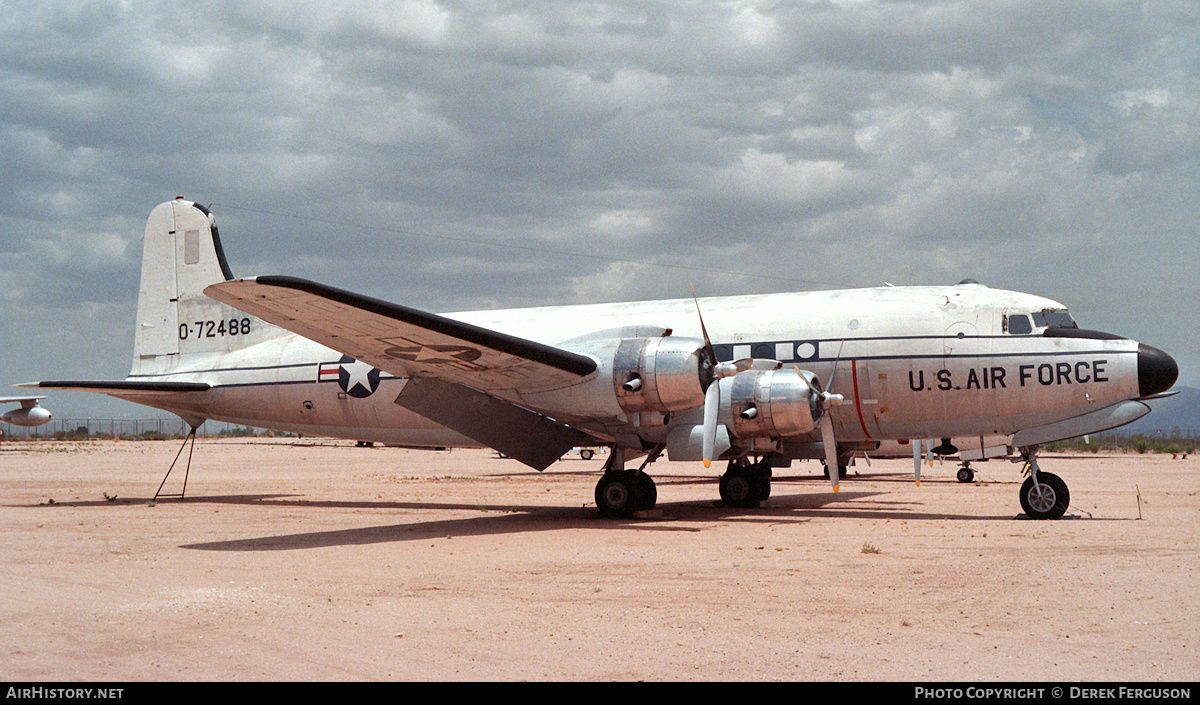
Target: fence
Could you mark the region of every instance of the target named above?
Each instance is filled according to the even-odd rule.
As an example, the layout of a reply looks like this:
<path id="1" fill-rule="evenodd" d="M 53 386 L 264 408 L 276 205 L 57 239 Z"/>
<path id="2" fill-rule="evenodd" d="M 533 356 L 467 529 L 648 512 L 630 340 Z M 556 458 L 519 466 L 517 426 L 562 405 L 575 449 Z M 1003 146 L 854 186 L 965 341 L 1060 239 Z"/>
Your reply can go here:
<path id="1" fill-rule="evenodd" d="M 187 424 L 177 417 L 150 419 L 104 419 L 100 418 L 54 419 L 44 426 L 31 428 L 0 423 L 4 439 L 82 437 L 92 436 L 121 438 L 164 437 L 185 437 L 188 432 Z M 1155 440 L 1181 440 L 1200 441 L 1200 429 L 1173 429 L 1138 430 L 1116 429 L 1092 437 L 1102 441 L 1114 437 L 1122 439 L 1137 436 Z M 196 433 L 201 436 L 218 435 L 250 435 L 251 430 L 225 423 L 212 421 L 204 423 Z"/>
<path id="2" fill-rule="evenodd" d="M 37 427 L 23 427 L 5 423 L 1 424 L 4 439 L 41 439 L 95 437 L 134 438 L 153 437 L 158 438 L 185 437 L 190 429 L 183 420 L 177 417 L 150 419 L 54 418 L 47 424 Z M 206 422 L 196 431 L 200 436 L 226 434 L 236 427 L 221 422 Z"/>

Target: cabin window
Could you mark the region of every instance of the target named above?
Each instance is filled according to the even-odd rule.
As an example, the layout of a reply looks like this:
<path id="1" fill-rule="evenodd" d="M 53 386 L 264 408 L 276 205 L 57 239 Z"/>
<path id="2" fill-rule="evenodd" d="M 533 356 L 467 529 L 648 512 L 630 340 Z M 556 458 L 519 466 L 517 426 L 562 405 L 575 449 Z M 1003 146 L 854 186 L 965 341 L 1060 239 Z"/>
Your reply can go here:
<path id="1" fill-rule="evenodd" d="M 1032 333 L 1033 329 L 1029 317 L 1023 314 L 1017 314 L 1015 315 L 1008 315 L 1005 320 L 1005 329 L 1007 333 L 1015 335 L 1023 335 Z"/>

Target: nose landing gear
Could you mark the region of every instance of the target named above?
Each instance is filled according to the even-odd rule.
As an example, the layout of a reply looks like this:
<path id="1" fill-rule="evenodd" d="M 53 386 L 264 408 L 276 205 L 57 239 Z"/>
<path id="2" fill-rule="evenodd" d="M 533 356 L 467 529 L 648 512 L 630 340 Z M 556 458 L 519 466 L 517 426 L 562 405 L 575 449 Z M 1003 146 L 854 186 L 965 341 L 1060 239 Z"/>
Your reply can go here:
<path id="1" fill-rule="evenodd" d="M 1070 498 L 1068 487 L 1062 479 L 1053 474 L 1039 471 L 1036 459 L 1036 449 L 1029 449 L 1024 452 L 1025 469 L 1029 476 L 1021 486 L 1019 498 L 1022 508 L 1029 518 L 1043 520 L 1061 518 L 1069 506 Z"/>

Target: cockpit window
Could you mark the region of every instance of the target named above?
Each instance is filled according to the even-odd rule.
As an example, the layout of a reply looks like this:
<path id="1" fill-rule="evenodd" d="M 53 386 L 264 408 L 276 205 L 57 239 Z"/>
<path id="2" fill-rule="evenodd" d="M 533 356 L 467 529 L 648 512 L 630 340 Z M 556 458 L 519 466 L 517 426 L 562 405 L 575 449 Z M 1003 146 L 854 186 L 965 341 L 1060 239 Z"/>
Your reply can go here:
<path id="1" fill-rule="evenodd" d="M 1032 313 L 1034 325 L 1039 328 L 1043 327 L 1060 328 L 1077 328 L 1077 325 L 1067 310 L 1063 309 L 1046 309 L 1040 312 Z"/>
<path id="2" fill-rule="evenodd" d="M 1005 320 L 1005 329 L 1007 333 L 1015 335 L 1023 335 L 1032 333 L 1033 329 L 1029 317 L 1023 314 L 1009 314 Z"/>

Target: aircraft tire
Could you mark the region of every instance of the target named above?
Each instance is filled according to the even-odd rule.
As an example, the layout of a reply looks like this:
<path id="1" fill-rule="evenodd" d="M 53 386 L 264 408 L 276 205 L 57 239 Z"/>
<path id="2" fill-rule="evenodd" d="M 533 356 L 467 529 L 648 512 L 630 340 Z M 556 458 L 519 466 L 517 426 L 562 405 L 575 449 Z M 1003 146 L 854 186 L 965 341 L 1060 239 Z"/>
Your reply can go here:
<path id="1" fill-rule="evenodd" d="M 636 476 L 639 484 L 640 495 L 641 495 L 639 509 L 646 510 L 652 509 L 656 505 L 657 499 L 657 491 L 656 486 L 652 478 L 647 474 L 643 472 L 637 472 Z"/>
<path id="2" fill-rule="evenodd" d="M 839 479 L 846 479 L 848 474 L 848 466 L 843 465 L 839 465 L 838 474 L 839 472 Z M 823 469 L 823 474 L 826 479 L 830 478 L 829 477 L 829 469 L 826 464 L 822 463 Z"/>
<path id="3" fill-rule="evenodd" d="M 1070 496 L 1066 483 L 1057 476 L 1051 473 L 1039 472 L 1038 477 L 1039 488 L 1035 488 L 1032 476 L 1026 479 L 1020 490 L 1020 501 L 1022 508 L 1029 518 L 1043 520 L 1060 518 L 1066 511 L 1069 505 Z"/>
<path id="4" fill-rule="evenodd" d="M 645 481 L 639 480 L 635 471 L 608 472 L 596 483 L 595 498 L 600 517 L 608 518 L 626 518 L 643 508 L 645 488 Z"/>
<path id="5" fill-rule="evenodd" d="M 974 479 L 974 472 L 971 468 L 963 467 L 957 471 L 957 480 L 962 483 L 971 483 Z"/>
<path id="6" fill-rule="evenodd" d="M 769 499 L 771 492 L 771 485 L 772 471 L 769 464 L 765 461 L 755 466 L 754 478 L 756 485 L 756 492 L 761 502 Z"/>
<path id="7" fill-rule="evenodd" d="M 724 504 L 729 507 L 748 508 L 757 507 L 765 497 L 762 496 L 764 492 L 762 477 L 756 466 L 733 464 L 728 469 L 720 478 L 719 487 L 719 493 Z"/>

